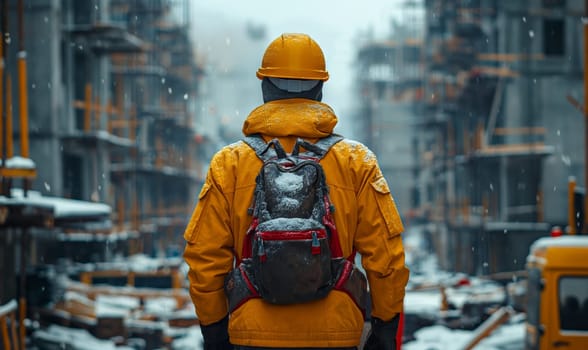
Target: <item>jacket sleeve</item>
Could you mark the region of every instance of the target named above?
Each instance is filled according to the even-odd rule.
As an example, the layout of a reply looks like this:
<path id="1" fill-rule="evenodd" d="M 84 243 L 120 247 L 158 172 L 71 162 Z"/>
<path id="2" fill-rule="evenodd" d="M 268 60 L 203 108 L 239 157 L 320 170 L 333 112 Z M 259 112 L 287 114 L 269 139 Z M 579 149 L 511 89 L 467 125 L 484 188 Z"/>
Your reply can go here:
<path id="1" fill-rule="evenodd" d="M 223 171 L 222 162 L 217 154 L 213 159 L 205 181 L 200 192 L 198 202 L 184 233 L 186 243 L 184 258 L 189 267 L 190 294 L 195 307 L 198 318 L 202 325 L 209 325 L 223 319 L 228 313 L 227 301 L 224 289 L 224 278 L 232 268 L 233 262 L 233 237 L 230 230 L 228 204 L 221 188 Z"/>
<path id="2" fill-rule="evenodd" d="M 354 244 L 362 259 L 362 264 L 367 274 L 372 302 L 372 316 L 386 321 L 391 319 L 397 314 L 402 312 L 406 285 L 410 274 L 405 264 L 405 254 L 401 234 L 404 229 L 401 219 L 387 183 L 381 172 L 376 159 L 372 152 L 364 147 L 361 164 L 355 166 L 357 176 L 358 224 Z"/>

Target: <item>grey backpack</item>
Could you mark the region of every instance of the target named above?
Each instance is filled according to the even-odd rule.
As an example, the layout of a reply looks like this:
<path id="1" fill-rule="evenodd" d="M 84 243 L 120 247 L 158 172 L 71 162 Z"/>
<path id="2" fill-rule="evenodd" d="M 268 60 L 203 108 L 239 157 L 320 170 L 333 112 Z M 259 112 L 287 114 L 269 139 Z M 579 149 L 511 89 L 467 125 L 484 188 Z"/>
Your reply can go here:
<path id="1" fill-rule="evenodd" d="M 333 289 L 342 290 L 351 296 L 361 310 L 365 310 L 367 297 L 367 282 L 364 275 L 352 263 L 353 255 L 348 260 L 343 257 L 333 216 L 333 207 L 330 200 L 324 171 L 319 162 L 334 144 L 342 140 L 341 136 L 331 135 L 314 143 L 298 139 L 291 154 L 287 154 L 276 138 L 266 144 L 260 136 L 249 136 L 243 141 L 256 151 L 256 155 L 264 162 L 257 177 L 253 201 L 249 210 L 252 220 L 243 245 L 242 259 L 227 277 L 225 285 L 231 312 L 250 298 L 259 297 L 272 304 L 294 304 L 323 298 Z"/>

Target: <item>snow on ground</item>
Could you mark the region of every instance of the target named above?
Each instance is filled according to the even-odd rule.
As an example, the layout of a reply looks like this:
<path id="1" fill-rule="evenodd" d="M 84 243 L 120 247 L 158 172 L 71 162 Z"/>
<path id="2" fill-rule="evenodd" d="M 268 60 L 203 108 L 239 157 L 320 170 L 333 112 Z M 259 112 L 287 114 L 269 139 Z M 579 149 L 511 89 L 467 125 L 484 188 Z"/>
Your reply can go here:
<path id="1" fill-rule="evenodd" d="M 139 298 L 127 296 L 99 295 L 96 298 L 95 307 L 95 311 L 97 316 L 106 317 L 106 316 L 113 317 L 119 316 L 120 317 L 125 317 L 130 315 L 131 311 L 135 309 L 139 308 L 140 304 Z"/>
<path id="2" fill-rule="evenodd" d="M 424 315 L 434 319 L 439 317 L 443 302 L 443 298 L 439 287 L 444 286 L 447 303 L 455 309 L 448 312 L 458 311 L 466 301 L 476 298 L 480 301 L 491 303 L 499 303 L 505 299 L 505 289 L 493 282 L 462 274 L 450 273 L 440 270 L 435 256 L 427 252 L 417 229 L 409 233 L 405 242 L 407 253 L 407 263 L 411 269 L 411 276 L 405 300 L 405 313 Z M 415 339 L 402 345 L 402 350 L 456 350 L 463 349 L 464 345 L 474 337 L 474 331 L 458 329 L 451 329 L 439 324 L 422 328 L 415 332 Z M 498 328 L 488 337 L 482 340 L 474 349 L 478 350 L 516 350 L 524 348 L 524 314 L 516 314 L 506 323 Z M 97 339 L 85 331 L 56 326 L 52 326 L 45 330 L 38 331 L 37 336 L 55 339 L 61 339 L 74 349 L 91 350 L 115 348 L 113 341 Z M 202 335 L 198 326 L 183 328 L 172 328 L 165 326 L 165 333 L 173 338 L 172 350 L 195 350 L 202 349 Z M 96 314 L 128 314 L 139 305 L 136 299 L 127 297 L 99 296 L 96 301 Z M 194 309 L 177 311 L 176 301 L 171 298 L 154 298 L 146 302 L 144 306 L 150 313 L 156 314 L 164 319 L 169 315 L 180 312 L 194 313 Z M 146 257 L 136 256 L 131 259 L 127 267 L 131 270 L 140 270 L 151 264 Z M 79 299 L 81 296 L 69 293 L 68 298 Z M 121 350 L 125 347 L 116 347 L 117 350 Z"/>
<path id="3" fill-rule="evenodd" d="M 203 349 L 202 345 L 203 343 L 203 339 L 201 333 L 200 327 L 190 327 L 187 332 L 184 336 L 174 341 L 172 345 L 172 350 L 198 350 Z"/>
<path id="4" fill-rule="evenodd" d="M 418 340 L 402 344 L 402 350 L 457 350 L 464 349 L 465 345 L 473 338 L 473 331 L 453 330 L 436 324 L 435 326 L 427 327 L 417 331 L 415 335 Z M 477 350 L 517 350 L 524 348 L 524 337 L 525 325 L 521 322 L 516 323 L 506 324 L 499 328 L 487 338 L 481 341 L 475 348 Z"/>
<path id="5" fill-rule="evenodd" d="M 507 297 L 506 292 L 502 286 L 494 282 L 462 274 L 450 273 L 439 269 L 436 257 L 427 252 L 426 243 L 418 228 L 408 228 L 404 242 L 407 253 L 407 264 L 411 270 L 411 274 L 405 301 L 405 313 L 434 316 L 439 315 L 442 305 L 442 296 L 439 286 L 444 287 L 448 304 L 458 310 L 468 301 L 500 304 Z M 434 325 L 417 330 L 414 335 L 416 339 L 402 345 L 402 350 L 460 350 L 475 337 L 475 331 L 458 329 L 451 329 L 442 325 Z M 479 350 L 518 350 L 524 348 L 525 324 L 525 314 L 516 314 L 479 343 L 474 349 Z"/>
<path id="6" fill-rule="evenodd" d="M 101 340 L 94 337 L 87 330 L 69 328 L 57 325 L 50 325 L 47 329 L 39 330 L 34 333 L 33 337 L 44 342 L 52 344 L 62 344 L 64 349 L 87 350 L 115 350 L 132 349 L 130 348 L 117 347 L 111 340 Z"/>

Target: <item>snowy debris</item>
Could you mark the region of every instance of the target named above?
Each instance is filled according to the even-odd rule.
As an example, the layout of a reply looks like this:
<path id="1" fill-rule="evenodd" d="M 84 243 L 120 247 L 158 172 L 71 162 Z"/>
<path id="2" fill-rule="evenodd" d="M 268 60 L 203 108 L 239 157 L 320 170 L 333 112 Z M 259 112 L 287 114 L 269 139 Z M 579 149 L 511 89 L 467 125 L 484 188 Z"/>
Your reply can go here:
<path id="1" fill-rule="evenodd" d="M 140 300 L 136 297 L 116 295 L 98 295 L 96 298 L 96 315 L 99 317 L 125 317 L 129 315 L 131 311 L 138 309 L 140 306 Z"/>
<path id="2" fill-rule="evenodd" d="M 27 195 L 25 198 L 23 189 L 13 188 L 11 192 L 11 198 L 0 196 L 0 203 L 27 203 L 36 205 L 53 207 L 55 218 L 76 217 L 105 216 L 110 216 L 112 211 L 111 207 L 105 204 L 57 197 L 53 197 L 43 196 L 39 191 L 27 191 Z"/>
<path id="3" fill-rule="evenodd" d="M 203 349 L 203 338 L 199 327 L 190 327 L 187 332 L 184 336 L 177 339 L 172 343 L 172 350 L 186 350 Z"/>
<path id="4" fill-rule="evenodd" d="M 439 290 L 427 290 L 421 291 L 407 292 L 405 297 L 404 308 L 404 312 L 407 314 L 421 314 L 438 315 L 441 308 L 441 294 Z"/>
<path id="5" fill-rule="evenodd" d="M 33 339 L 36 344 L 42 344 L 47 348 L 52 348 L 56 346 L 59 348 L 78 350 L 121 350 L 121 348 L 115 346 L 114 342 L 107 340 L 101 340 L 94 337 L 87 330 L 70 328 L 57 325 L 50 325 L 47 329 L 34 332 Z"/>
<path id="6" fill-rule="evenodd" d="M 58 241 L 81 242 L 109 242 L 126 241 L 130 239 L 139 237 L 139 233 L 133 232 L 124 231 L 122 232 L 96 233 L 80 232 L 59 232 L 56 237 Z"/>
<path id="7" fill-rule="evenodd" d="M 161 317 L 162 318 L 167 318 L 174 314 L 178 307 L 176 299 L 168 297 L 161 297 L 157 298 L 151 298 L 145 300 L 144 310 L 146 313 Z"/>
<path id="8" fill-rule="evenodd" d="M 17 304 L 16 300 L 12 299 L 10 301 L 3 305 L 0 305 L 0 315 L 4 315 L 16 310 L 17 306 Z"/>
<path id="9" fill-rule="evenodd" d="M 440 269 L 435 255 L 430 253 L 423 229 L 418 227 L 410 227 L 403 236 L 407 257 L 407 264 L 411 270 L 411 274 L 406 294 L 404 307 L 405 317 L 406 343 L 401 347 L 405 350 L 429 350 L 462 349 L 474 338 L 476 329 L 480 326 L 493 310 L 508 303 L 507 289 L 495 281 L 459 273 L 452 273 Z M 475 350 L 497 350 L 522 349 L 524 342 L 524 314 L 514 313 L 506 323 L 499 326 L 488 337 L 481 340 L 476 346 Z"/>
<path id="10" fill-rule="evenodd" d="M 470 341 L 473 332 L 465 330 L 455 330 L 439 325 L 423 328 L 415 333 L 416 340 L 408 342 L 402 345 L 402 350 L 445 350 L 452 349 L 456 350 L 461 349 Z M 518 350 L 524 348 L 524 343 L 525 323 L 516 320 L 515 321 L 504 325 L 495 330 L 491 335 L 481 341 L 475 348 L 477 350 Z"/>
<path id="11" fill-rule="evenodd" d="M 36 167 L 35 163 L 32 159 L 28 158 L 24 158 L 19 156 L 13 156 L 13 157 L 6 159 L 6 168 L 25 169 L 35 169 Z M 0 165 L 2 161 L 0 159 Z"/>

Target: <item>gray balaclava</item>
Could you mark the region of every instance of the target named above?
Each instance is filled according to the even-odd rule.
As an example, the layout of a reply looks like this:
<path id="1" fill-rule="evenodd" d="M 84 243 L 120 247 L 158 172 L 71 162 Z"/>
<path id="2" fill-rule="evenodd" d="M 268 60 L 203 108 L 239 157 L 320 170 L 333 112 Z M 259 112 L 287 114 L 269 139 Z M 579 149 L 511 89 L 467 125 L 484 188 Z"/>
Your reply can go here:
<path id="1" fill-rule="evenodd" d="M 320 102 L 322 99 L 322 93 L 323 81 L 317 80 L 303 80 L 293 79 L 271 78 L 266 77 L 262 79 L 262 87 L 263 99 L 265 103 L 271 101 L 283 99 L 300 98 L 315 100 Z"/>

